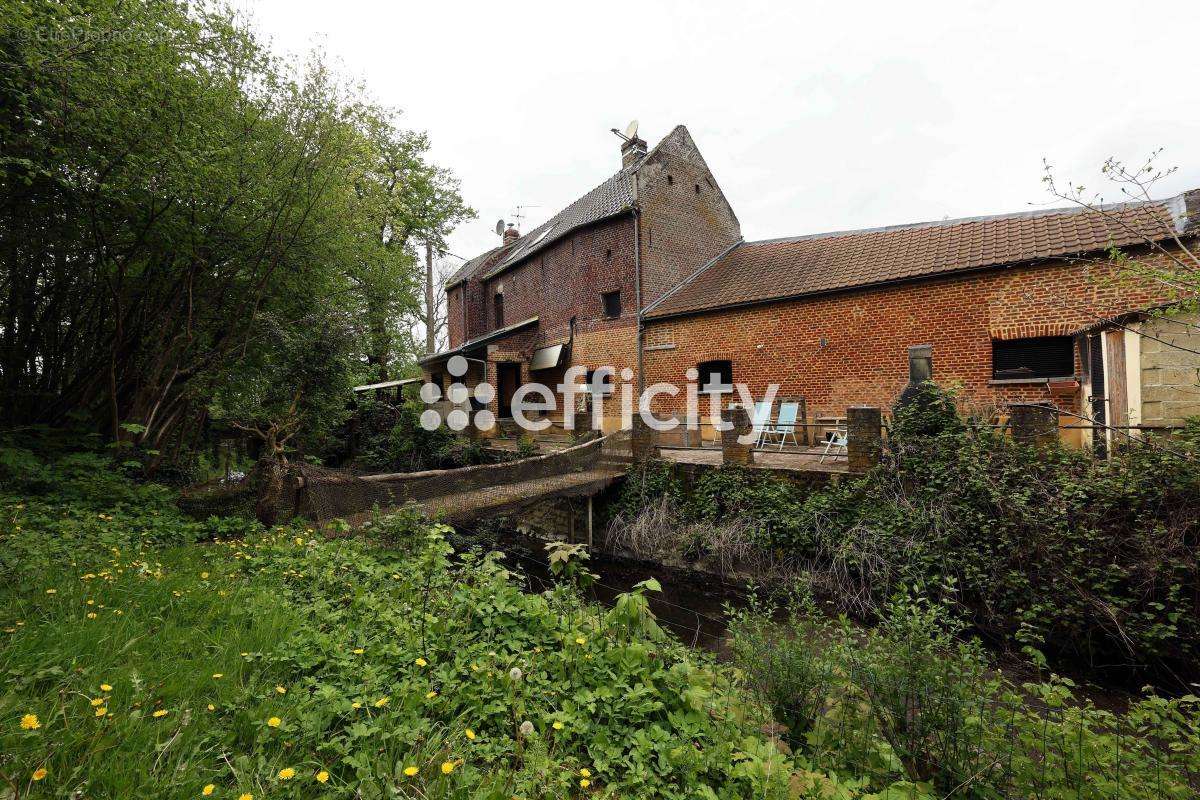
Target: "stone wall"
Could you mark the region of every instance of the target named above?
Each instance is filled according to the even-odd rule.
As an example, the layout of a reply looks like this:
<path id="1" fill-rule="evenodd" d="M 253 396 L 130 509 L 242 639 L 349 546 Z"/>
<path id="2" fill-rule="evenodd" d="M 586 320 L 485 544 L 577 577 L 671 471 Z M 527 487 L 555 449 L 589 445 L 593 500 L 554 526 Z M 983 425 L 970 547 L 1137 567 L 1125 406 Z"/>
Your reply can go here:
<path id="1" fill-rule="evenodd" d="M 1139 325 L 1141 362 L 1141 424 L 1148 426 L 1179 426 L 1187 417 L 1200 415 L 1200 314 L 1191 313 L 1145 321 Z"/>

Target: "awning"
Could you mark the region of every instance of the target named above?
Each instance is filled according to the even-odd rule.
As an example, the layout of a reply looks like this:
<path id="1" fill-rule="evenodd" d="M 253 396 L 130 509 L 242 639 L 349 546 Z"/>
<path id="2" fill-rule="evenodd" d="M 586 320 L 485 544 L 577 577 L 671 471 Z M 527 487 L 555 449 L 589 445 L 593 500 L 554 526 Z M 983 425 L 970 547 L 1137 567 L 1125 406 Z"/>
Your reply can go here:
<path id="1" fill-rule="evenodd" d="M 563 355 L 566 349 L 566 345 L 561 344 L 535 349 L 531 360 L 529 369 L 533 371 L 549 369 L 559 366 L 562 361 Z"/>
<path id="2" fill-rule="evenodd" d="M 538 323 L 539 318 L 535 316 L 517 323 L 495 330 L 471 340 L 455 348 L 417 358 L 418 363 L 423 364 L 447 359 L 457 354 L 463 353 L 501 338 L 530 326 Z"/>
<path id="3" fill-rule="evenodd" d="M 358 393 L 380 389 L 385 389 L 412 384 L 420 381 L 422 379 L 416 378 L 394 380 L 364 385 L 354 387 L 353 392 Z"/>

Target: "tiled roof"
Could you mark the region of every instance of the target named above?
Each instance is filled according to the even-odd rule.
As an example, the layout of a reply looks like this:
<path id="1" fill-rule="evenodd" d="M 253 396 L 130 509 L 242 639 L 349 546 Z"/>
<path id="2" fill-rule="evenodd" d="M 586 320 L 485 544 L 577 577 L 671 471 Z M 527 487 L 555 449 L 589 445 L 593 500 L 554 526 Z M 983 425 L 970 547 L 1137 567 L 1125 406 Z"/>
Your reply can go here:
<path id="1" fill-rule="evenodd" d="M 484 278 L 489 278 L 550 245 L 574 229 L 615 216 L 632 208 L 635 198 L 635 173 L 638 165 L 634 164 L 621 170 L 569 205 L 549 220 L 518 239 L 502 251 L 501 257 L 481 271 Z"/>
<path id="2" fill-rule="evenodd" d="M 1182 228 L 1179 197 L 1168 201 L 1129 204 L 1107 208 L 1104 213 L 1082 209 L 1058 209 L 991 217 L 971 218 L 867 230 L 839 232 L 739 244 L 717 258 L 647 309 L 647 317 L 663 317 L 898 281 L 1099 251 L 1107 248 L 1163 239 Z"/>

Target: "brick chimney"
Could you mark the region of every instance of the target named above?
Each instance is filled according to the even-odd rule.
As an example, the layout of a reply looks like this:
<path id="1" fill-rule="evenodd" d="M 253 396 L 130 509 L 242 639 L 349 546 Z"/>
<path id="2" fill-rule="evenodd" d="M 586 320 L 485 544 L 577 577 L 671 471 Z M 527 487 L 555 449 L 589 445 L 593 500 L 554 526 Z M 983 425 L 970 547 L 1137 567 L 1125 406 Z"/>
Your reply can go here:
<path id="1" fill-rule="evenodd" d="M 622 168 L 628 168 L 647 154 L 647 145 L 646 141 L 634 135 L 634 138 L 624 141 L 621 147 L 622 164 Z"/>
<path id="2" fill-rule="evenodd" d="M 503 233 L 502 246 L 508 246 L 520 238 L 520 232 L 514 227 L 513 223 L 508 223 L 508 226 Z"/>

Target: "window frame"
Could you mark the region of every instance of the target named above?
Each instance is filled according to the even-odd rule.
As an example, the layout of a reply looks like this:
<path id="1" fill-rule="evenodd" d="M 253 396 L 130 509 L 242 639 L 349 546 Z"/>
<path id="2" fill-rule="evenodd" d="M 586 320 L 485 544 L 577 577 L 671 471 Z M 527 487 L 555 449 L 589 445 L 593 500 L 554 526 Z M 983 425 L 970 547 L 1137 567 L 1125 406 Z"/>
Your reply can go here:
<path id="1" fill-rule="evenodd" d="M 729 394 L 734 391 L 733 368 L 733 363 L 731 359 L 710 359 L 698 363 L 696 367 L 698 374 L 697 379 L 699 383 L 698 390 L 700 394 Z M 723 382 L 715 385 L 707 382 L 715 371 L 723 378 L 728 377 L 728 383 Z M 714 369 L 713 365 L 725 365 L 725 367 Z"/>
<path id="2" fill-rule="evenodd" d="M 621 293 L 620 289 L 600 293 L 602 312 L 602 316 L 606 319 L 618 319 L 623 312 L 623 308 L 621 300 Z M 616 313 L 610 313 L 609 299 L 615 296 L 616 308 Z"/>
<path id="3" fill-rule="evenodd" d="M 991 344 L 991 383 L 1042 383 L 1050 380 L 1075 378 L 1076 369 L 1076 337 L 1069 335 L 1041 336 L 1008 339 L 992 339 Z M 1029 367 L 1029 374 L 1014 374 L 1027 365 L 1000 367 L 1000 363 L 1017 361 L 1024 355 L 1016 350 L 1023 344 L 1028 347 L 1042 347 L 1042 352 L 1025 353 L 1024 358 L 1032 360 L 1033 364 L 1043 361 L 1048 363 L 1057 359 L 1052 368 L 1040 369 Z M 1062 351 L 1056 354 L 1048 351 L 1054 347 L 1061 347 Z"/>
<path id="4" fill-rule="evenodd" d="M 493 296 L 493 324 L 494 329 L 499 329 L 504 327 L 504 297 L 503 292 L 496 292 Z"/>

